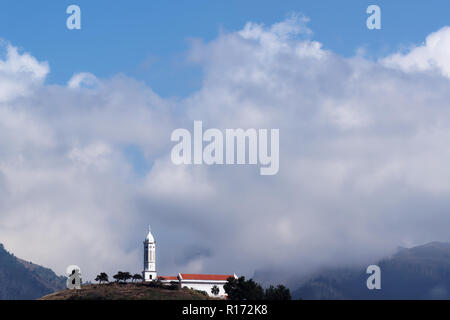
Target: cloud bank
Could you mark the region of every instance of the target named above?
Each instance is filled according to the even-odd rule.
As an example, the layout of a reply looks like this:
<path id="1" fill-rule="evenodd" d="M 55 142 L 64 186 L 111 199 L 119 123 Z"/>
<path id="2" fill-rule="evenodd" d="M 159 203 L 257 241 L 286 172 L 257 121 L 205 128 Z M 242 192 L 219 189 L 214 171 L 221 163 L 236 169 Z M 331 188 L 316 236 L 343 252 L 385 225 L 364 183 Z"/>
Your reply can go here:
<path id="1" fill-rule="evenodd" d="M 305 275 L 319 267 L 367 263 L 395 251 L 397 246 L 409 246 L 434 240 L 448 241 L 450 177 L 450 107 L 450 66 L 446 58 L 450 49 L 450 29 L 446 27 L 430 35 L 425 42 L 406 53 L 399 53 L 374 61 L 362 57 L 344 58 L 324 48 L 321 43 L 314 41 L 303 17 L 295 16 L 270 27 L 249 22 L 241 31 L 222 34 L 210 42 L 194 41 L 188 58 L 203 68 L 204 76 L 202 88 L 185 99 L 169 100 L 161 98 L 146 85 L 124 75 L 102 80 L 89 73 L 77 74 L 64 87 L 44 83 L 51 67 L 10 45 L 5 48 L 7 53 L 0 63 L 0 240 L 15 254 L 49 266 L 62 274 L 69 264 L 78 264 L 88 279 L 103 271 L 111 273 L 121 270 L 140 273 L 142 266 L 142 243 L 148 224 L 152 224 L 157 242 L 158 272 L 169 275 L 177 272 L 234 273 L 252 276 L 255 271 L 264 272 L 276 281 L 286 281 L 295 276 Z M 280 128 L 280 172 L 274 177 L 259 176 L 256 166 L 174 166 L 170 160 L 170 133 L 177 128 L 191 128 L 194 120 L 202 120 L 205 128 Z M 137 174 L 135 165 L 129 156 L 130 147 L 149 166 L 145 174 Z"/>

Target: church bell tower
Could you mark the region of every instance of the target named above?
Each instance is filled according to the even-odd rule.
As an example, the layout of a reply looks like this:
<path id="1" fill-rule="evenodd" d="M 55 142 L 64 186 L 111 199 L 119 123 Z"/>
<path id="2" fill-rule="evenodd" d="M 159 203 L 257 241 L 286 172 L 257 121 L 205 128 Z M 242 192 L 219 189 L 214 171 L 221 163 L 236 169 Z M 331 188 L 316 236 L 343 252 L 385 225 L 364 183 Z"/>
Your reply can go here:
<path id="1" fill-rule="evenodd" d="M 152 236 L 150 225 L 149 228 L 148 234 L 144 242 L 144 268 L 143 275 L 144 281 L 152 281 L 157 279 L 156 266 L 155 242 L 153 235 Z"/>

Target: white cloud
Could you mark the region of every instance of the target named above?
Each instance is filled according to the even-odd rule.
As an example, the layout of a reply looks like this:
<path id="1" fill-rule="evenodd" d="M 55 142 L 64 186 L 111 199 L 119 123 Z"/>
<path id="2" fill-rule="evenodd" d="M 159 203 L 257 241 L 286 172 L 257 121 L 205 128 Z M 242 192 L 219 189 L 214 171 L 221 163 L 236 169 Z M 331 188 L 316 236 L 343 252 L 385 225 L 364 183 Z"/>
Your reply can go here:
<path id="1" fill-rule="evenodd" d="M 40 63 L 33 57 L 29 53 L 20 54 L 17 48 L 11 45 L 7 45 L 7 55 L 6 60 L 0 62 L 0 71 L 2 74 L 14 76 L 21 75 L 26 75 L 32 78 L 30 80 L 43 80 L 49 72 L 49 68 L 47 63 Z"/>
<path id="2" fill-rule="evenodd" d="M 450 62 L 448 58 L 448 55 L 450 51 L 450 27 L 446 26 L 436 32 L 430 34 L 422 45 L 412 49 L 411 51 L 406 54 L 398 53 L 386 58 L 383 62 L 387 65 L 392 67 L 396 67 L 409 72 L 437 71 L 446 77 L 450 77 Z"/>
<path id="3" fill-rule="evenodd" d="M 141 243 L 148 223 L 152 224 L 158 243 L 158 267 L 163 275 L 178 272 L 233 272 L 250 275 L 256 269 L 284 270 L 282 275 L 303 274 L 319 266 L 372 261 L 403 244 L 417 244 L 433 240 L 450 240 L 446 226 L 450 223 L 448 198 L 450 177 L 448 143 L 450 139 L 448 78 L 430 72 L 435 67 L 448 77 L 446 61 L 448 27 L 428 37 L 425 45 L 377 62 L 356 58 L 344 58 L 324 49 L 321 44 L 311 39 L 303 18 L 294 17 L 270 27 L 249 23 L 241 31 L 222 34 L 209 43 L 194 42 L 189 56 L 203 67 L 205 76 L 202 88 L 185 99 L 174 102 L 164 100 L 145 85 L 122 75 L 107 79 L 98 79 L 89 74 L 76 75 L 65 86 L 47 86 L 44 82 L 49 67 L 26 54 L 20 54 L 11 46 L 10 57 L 1 62 L 0 80 L 4 85 L 0 97 L 0 182 L 1 197 L 0 234 L 7 247 L 17 254 L 50 266 L 62 273 L 69 264 L 79 264 L 90 277 L 101 271 L 113 272 L 126 268 L 131 272 L 141 272 Z M 280 173 L 273 177 L 261 177 L 254 166 L 175 167 L 169 161 L 171 147 L 170 134 L 176 128 L 191 128 L 194 120 L 202 120 L 205 128 L 280 128 Z M 123 150 L 130 144 L 139 148 L 152 170 L 144 177 L 136 176 Z M 207 253 L 195 259 L 177 260 L 191 246 Z M 86 80 L 95 80 L 95 85 L 86 87 Z M 30 81 L 21 82 L 31 72 Z"/>
<path id="4" fill-rule="evenodd" d="M 204 168 L 198 167 L 197 170 L 193 170 L 185 166 L 174 166 L 171 161 L 169 156 L 163 159 L 157 160 L 152 170 L 146 178 L 146 182 L 145 186 L 146 192 L 150 193 L 155 196 L 162 197 L 171 201 L 175 198 L 186 201 L 200 201 L 205 198 L 213 196 L 215 192 L 213 183 L 209 182 Z"/>
<path id="5" fill-rule="evenodd" d="M 70 79 L 68 83 L 68 87 L 74 89 L 78 89 L 82 87 L 92 88 L 99 84 L 99 81 L 95 75 L 85 72 L 84 73 L 80 73 L 76 74 Z"/>
<path id="6" fill-rule="evenodd" d="M 47 62 L 39 62 L 28 53 L 20 54 L 17 48 L 8 44 L 6 47 L 6 60 L 0 60 L 0 102 L 4 102 L 20 96 L 30 94 L 30 91 L 34 85 L 41 83 L 49 72 L 49 68 Z"/>

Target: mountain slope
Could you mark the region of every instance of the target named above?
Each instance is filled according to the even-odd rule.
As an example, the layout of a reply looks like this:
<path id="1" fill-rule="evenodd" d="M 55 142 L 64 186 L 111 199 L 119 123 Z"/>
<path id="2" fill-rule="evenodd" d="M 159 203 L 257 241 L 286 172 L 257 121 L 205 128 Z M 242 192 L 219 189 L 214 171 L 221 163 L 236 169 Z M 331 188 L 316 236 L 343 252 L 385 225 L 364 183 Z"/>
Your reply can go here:
<path id="1" fill-rule="evenodd" d="M 293 292 L 294 298 L 311 299 L 450 299 L 450 243 L 442 243 L 435 242 L 408 249 L 401 248 L 394 256 L 383 260 L 378 263 L 381 269 L 381 290 L 367 290 L 366 281 L 369 276 L 366 272 L 366 266 L 359 268 L 335 269 L 324 270 L 317 276 L 306 282 L 298 289 Z"/>
<path id="2" fill-rule="evenodd" d="M 51 270 L 32 263 L 17 258 L 5 250 L 2 244 L 0 244 L 0 300 L 10 300 L 21 299 L 28 300 L 40 298 L 44 295 L 63 289 L 65 286 L 65 277 L 58 276 Z"/>

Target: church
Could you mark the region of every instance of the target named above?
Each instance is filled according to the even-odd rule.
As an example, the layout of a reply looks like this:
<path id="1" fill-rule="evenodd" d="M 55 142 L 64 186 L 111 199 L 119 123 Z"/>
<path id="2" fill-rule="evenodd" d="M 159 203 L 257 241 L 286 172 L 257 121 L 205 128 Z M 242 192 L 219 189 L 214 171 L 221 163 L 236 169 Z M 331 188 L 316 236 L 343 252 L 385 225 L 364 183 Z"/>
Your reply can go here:
<path id="1" fill-rule="evenodd" d="M 226 294 L 223 286 L 227 281 L 228 278 L 232 277 L 237 279 L 236 274 L 228 275 L 197 274 L 178 273 L 178 276 L 158 276 L 156 269 L 156 243 L 151 231 L 150 227 L 146 238 L 144 241 L 144 264 L 143 279 L 147 282 L 157 280 L 167 284 L 176 282 L 180 288 L 184 288 L 184 287 L 207 292 L 209 296 L 221 298 L 226 298 Z M 212 289 L 215 285 L 219 290 L 217 294 L 213 294 Z"/>

